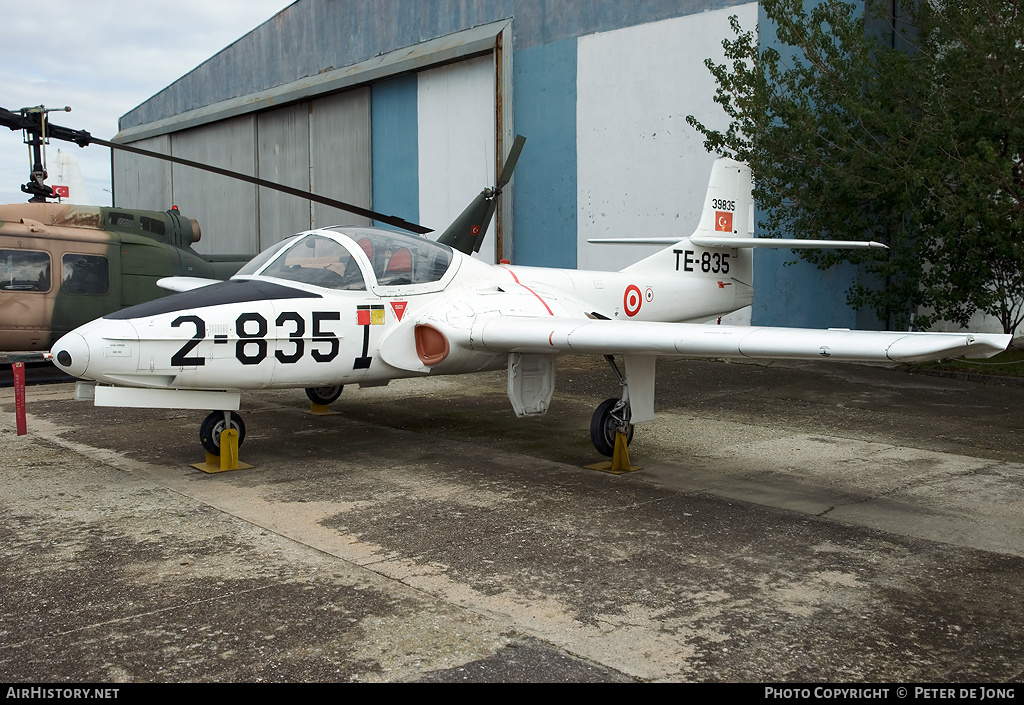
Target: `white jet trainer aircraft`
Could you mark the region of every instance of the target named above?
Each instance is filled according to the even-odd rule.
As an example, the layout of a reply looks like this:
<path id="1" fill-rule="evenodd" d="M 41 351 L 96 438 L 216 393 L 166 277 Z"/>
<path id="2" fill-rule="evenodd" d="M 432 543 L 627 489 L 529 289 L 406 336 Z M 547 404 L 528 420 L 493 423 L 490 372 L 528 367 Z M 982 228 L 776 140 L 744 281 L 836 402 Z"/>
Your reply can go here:
<path id="1" fill-rule="evenodd" d="M 68 374 L 96 382 L 95 405 L 214 410 L 201 425 L 201 442 L 212 455 L 220 453 L 220 431 L 231 426 L 244 438 L 244 425 L 238 413 L 241 389 L 304 388 L 312 401 L 325 404 L 336 399 L 343 385 L 378 386 L 396 378 L 467 373 L 508 367 L 508 393 L 517 417 L 546 413 L 554 390 L 556 356 L 568 352 L 605 355 L 621 385 L 622 394 L 599 405 L 591 422 L 591 438 L 598 452 L 612 456 L 617 431 L 631 437 L 634 424 L 654 419 L 655 360 L 658 355 L 842 360 L 917 361 L 953 356 L 988 357 L 1006 348 L 1011 336 L 962 333 L 914 333 L 728 326 L 702 323 L 752 303 L 752 247 L 883 247 L 877 243 L 746 238 L 753 218 L 749 168 L 729 159 L 715 162 L 698 229 L 689 238 L 647 238 L 629 242 L 670 245 L 617 273 L 486 264 L 448 246 L 427 239 L 375 228 L 329 227 L 300 233 L 264 251 L 227 282 L 173 278 L 162 284 L 180 292 L 114 313 L 69 332 L 52 348 L 52 359 Z M 617 367 L 614 355 L 622 355 L 625 369 Z"/>

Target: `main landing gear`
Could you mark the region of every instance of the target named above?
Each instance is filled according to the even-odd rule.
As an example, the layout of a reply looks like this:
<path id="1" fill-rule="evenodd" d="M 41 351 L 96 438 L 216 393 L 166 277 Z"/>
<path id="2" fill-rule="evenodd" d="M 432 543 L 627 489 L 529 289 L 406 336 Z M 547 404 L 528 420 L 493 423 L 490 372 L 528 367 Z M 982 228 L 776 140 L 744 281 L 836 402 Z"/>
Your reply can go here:
<path id="1" fill-rule="evenodd" d="M 626 446 L 630 443 L 633 437 L 634 427 L 630 422 L 631 416 L 626 378 L 620 371 L 612 356 L 606 354 L 605 358 L 622 387 L 622 399 L 609 399 L 601 403 L 597 408 L 592 418 L 590 429 L 591 441 L 597 451 L 603 455 L 610 457 L 614 455 L 617 434 L 623 434 Z"/>
<path id="2" fill-rule="evenodd" d="M 627 445 L 633 440 L 634 426 L 629 423 L 630 411 L 628 402 L 619 399 L 611 398 L 601 403 L 597 408 L 591 420 L 590 433 L 592 443 L 597 451 L 603 455 L 611 457 L 614 453 L 616 433 L 624 433 Z"/>
<path id="3" fill-rule="evenodd" d="M 322 387 L 305 388 L 305 392 L 309 400 L 314 404 L 326 406 L 337 400 L 342 392 L 344 386 L 324 386 Z"/>

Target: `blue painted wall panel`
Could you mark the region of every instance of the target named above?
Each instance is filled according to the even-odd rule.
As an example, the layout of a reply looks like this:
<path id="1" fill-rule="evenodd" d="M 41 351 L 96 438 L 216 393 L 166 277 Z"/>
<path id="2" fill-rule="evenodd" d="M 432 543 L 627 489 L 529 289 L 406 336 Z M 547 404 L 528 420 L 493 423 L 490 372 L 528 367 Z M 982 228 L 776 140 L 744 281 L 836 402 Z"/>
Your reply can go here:
<path id="1" fill-rule="evenodd" d="M 575 38 L 517 51 L 514 64 L 514 83 L 516 90 L 514 107 L 516 131 L 528 140 L 515 172 L 514 247 L 513 262 L 517 264 L 569 268 L 576 268 L 577 198 L 576 105 L 577 48 Z"/>
<path id="2" fill-rule="evenodd" d="M 515 98 L 515 131 L 526 136 L 526 145 L 515 171 L 515 249 L 512 254 L 514 263 L 567 267 L 577 266 L 577 158 L 575 133 L 577 93 L 577 41 L 569 39 L 518 51 L 515 56 L 514 77 L 515 85 L 520 87 Z"/>
<path id="3" fill-rule="evenodd" d="M 373 170 L 373 210 L 402 218 L 415 223 L 419 222 L 417 115 L 417 76 L 409 75 L 372 85 L 371 111 Z"/>
<path id="4" fill-rule="evenodd" d="M 751 313 L 751 324 L 811 328 L 858 328 L 857 314 L 846 302 L 847 292 L 856 279 L 856 268 L 851 265 L 841 265 L 824 271 L 801 259 L 791 250 L 762 250 L 755 250 L 754 261 L 755 296 Z"/>

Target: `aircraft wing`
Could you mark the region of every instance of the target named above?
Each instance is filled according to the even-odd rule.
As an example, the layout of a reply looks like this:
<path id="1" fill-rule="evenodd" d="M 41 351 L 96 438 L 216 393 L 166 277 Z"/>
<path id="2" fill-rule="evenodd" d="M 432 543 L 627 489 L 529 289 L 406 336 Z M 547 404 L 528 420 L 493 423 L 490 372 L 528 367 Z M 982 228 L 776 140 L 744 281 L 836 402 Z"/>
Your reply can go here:
<path id="1" fill-rule="evenodd" d="M 976 358 L 991 357 L 1007 348 L 1011 335 L 995 334 L 859 331 L 845 329 L 810 329 L 699 324 L 501 316 L 491 319 L 473 331 L 473 347 L 481 346 L 496 352 L 546 353 L 575 352 L 591 354 L 642 354 L 705 357 L 723 357 L 912 362 L 962 356 Z"/>
<path id="2" fill-rule="evenodd" d="M 198 288 L 214 284 L 223 283 L 221 280 L 196 277 L 174 276 L 161 278 L 157 282 L 157 286 L 175 292 L 186 292 Z"/>

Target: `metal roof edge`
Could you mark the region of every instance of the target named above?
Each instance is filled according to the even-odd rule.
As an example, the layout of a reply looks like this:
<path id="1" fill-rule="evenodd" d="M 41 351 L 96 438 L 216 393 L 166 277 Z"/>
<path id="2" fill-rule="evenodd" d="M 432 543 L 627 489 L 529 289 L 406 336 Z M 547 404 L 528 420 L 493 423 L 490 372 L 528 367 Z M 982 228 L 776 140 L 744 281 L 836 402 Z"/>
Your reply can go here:
<path id="1" fill-rule="evenodd" d="M 439 64 L 456 60 L 494 49 L 497 38 L 511 23 L 511 19 L 503 19 L 381 54 L 370 59 L 338 69 L 333 69 L 250 94 L 222 101 L 153 122 L 121 130 L 112 138 L 113 142 L 130 143 L 296 102 Z"/>

